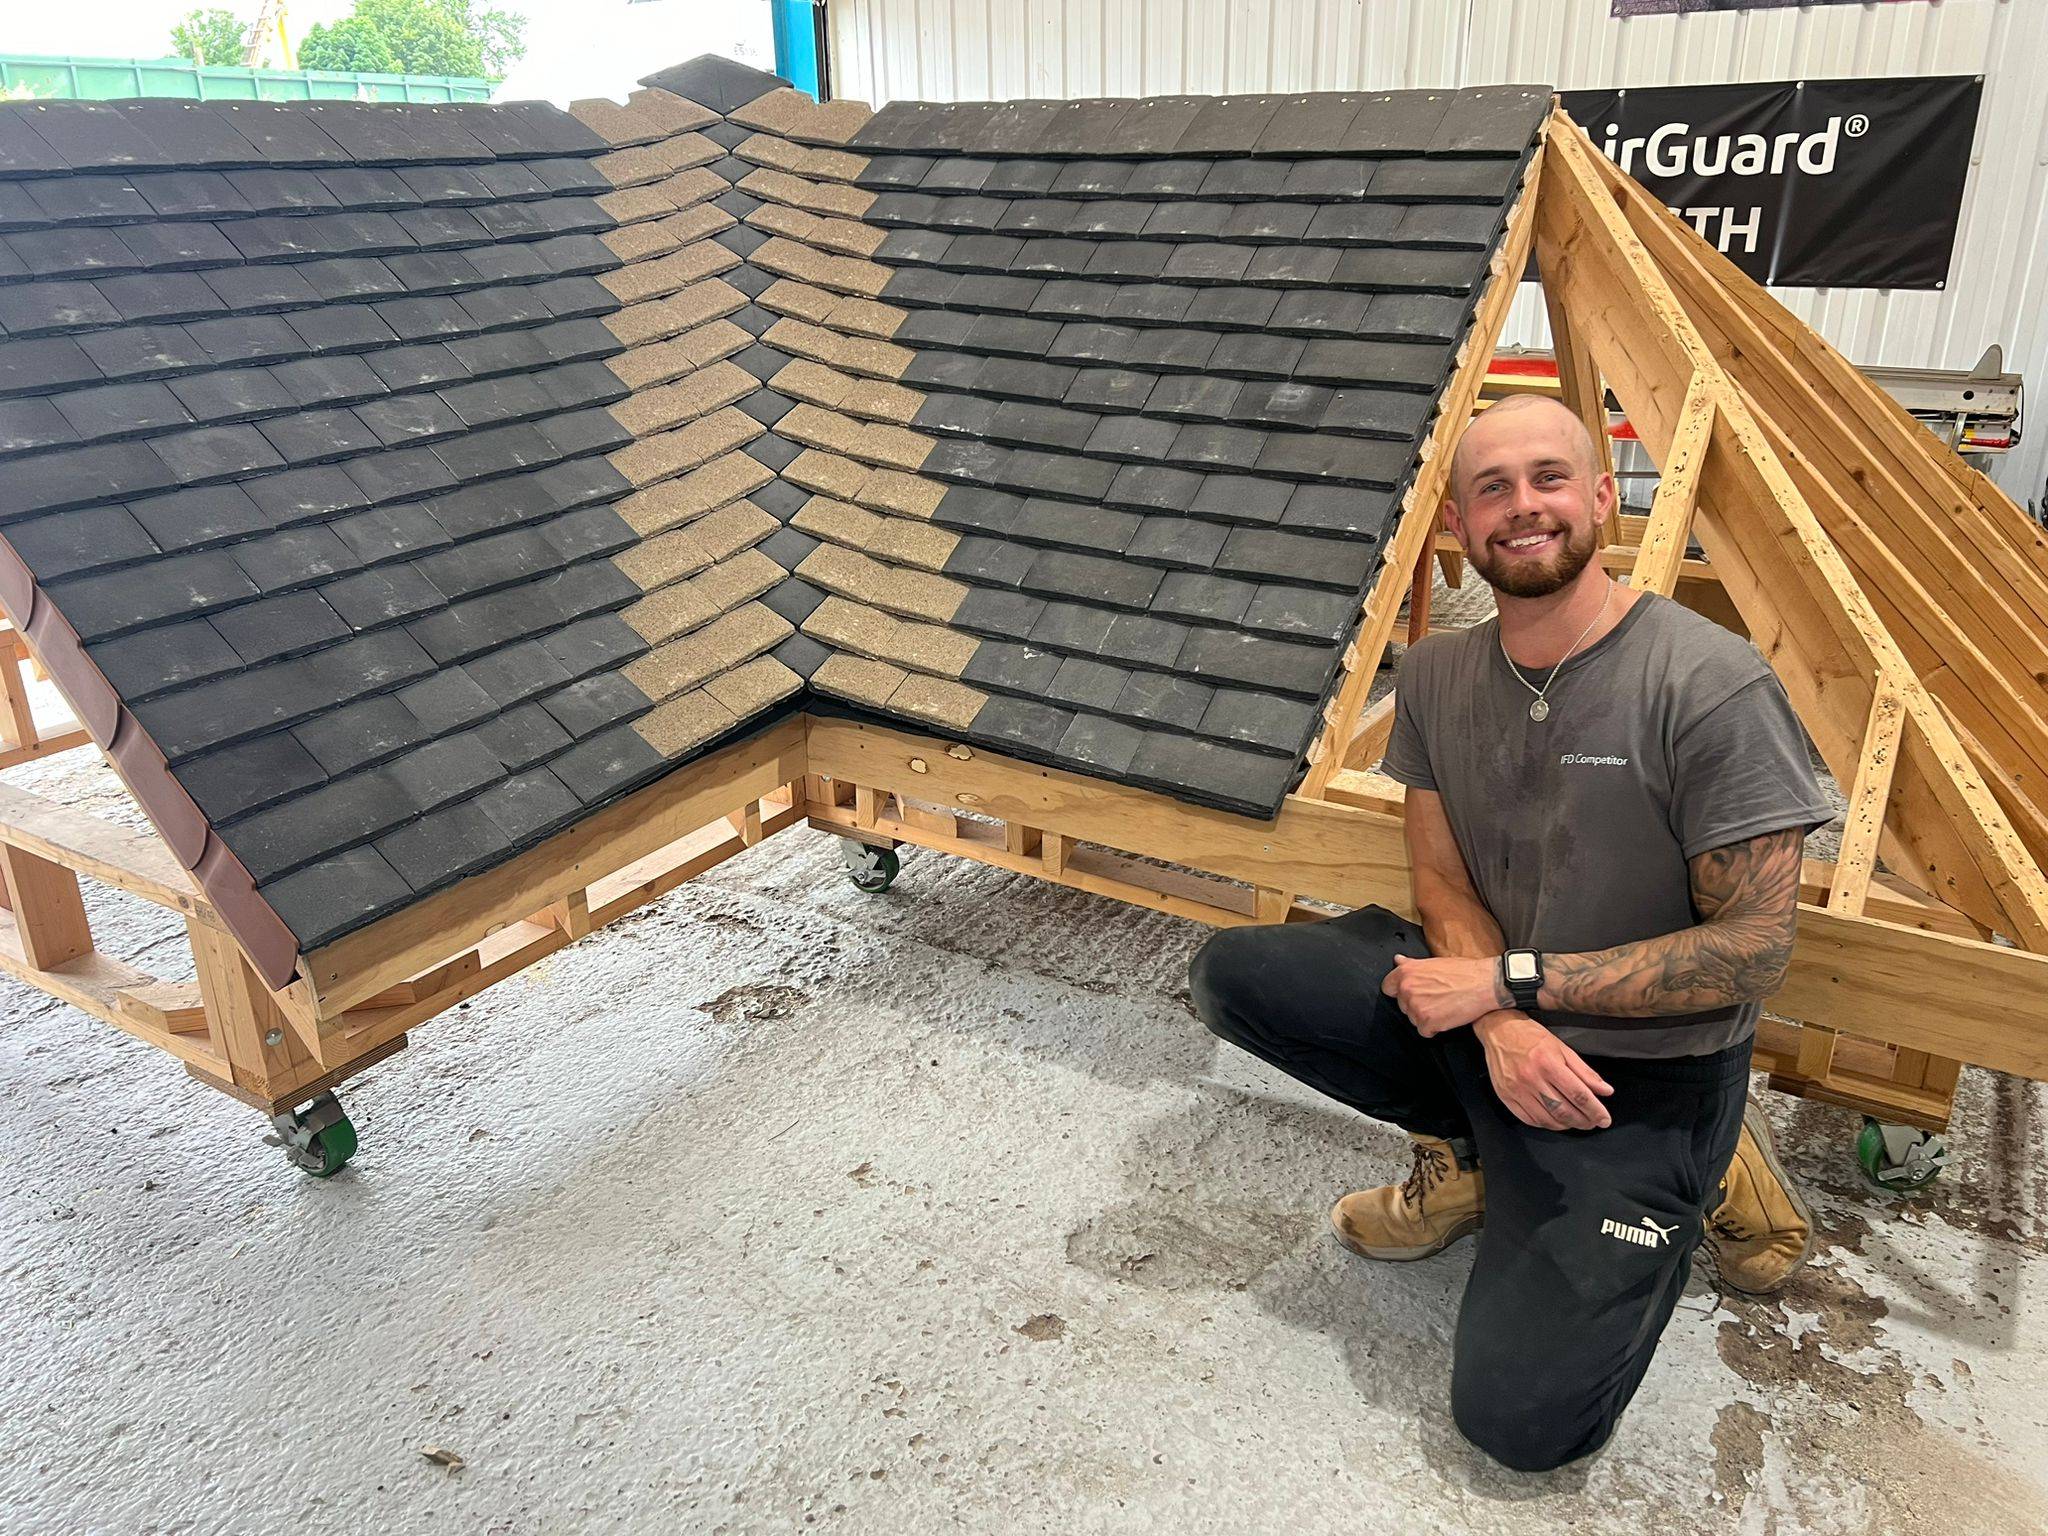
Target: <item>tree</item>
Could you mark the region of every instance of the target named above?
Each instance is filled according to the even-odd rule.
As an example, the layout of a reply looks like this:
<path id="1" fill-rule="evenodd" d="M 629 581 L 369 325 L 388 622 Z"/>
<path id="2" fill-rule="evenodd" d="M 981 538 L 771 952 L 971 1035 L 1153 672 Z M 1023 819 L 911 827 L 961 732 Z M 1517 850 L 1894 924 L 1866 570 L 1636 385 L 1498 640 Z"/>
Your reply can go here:
<path id="1" fill-rule="evenodd" d="M 226 8 L 194 9 L 171 29 L 172 54 L 186 58 L 199 65 L 241 65 L 247 44 L 249 27 Z"/>
<path id="2" fill-rule="evenodd" d="M 338 20 L 330 25 L 317 24 L 310 29 L 297 51 L 297 63 L 304 69 L 365 73 L 400 73 L 400 66 L 383 34 L 372 23 L 354 16 Z"/>
<path id="3" fill-rule="evenodd" d="M 359 71 L 384 70 L 423 75 L 499 78 L 524 54 L 525 18 L 515 12 L 478 6 L 474 0 L 355 0 L 350 17 L 310 29 L 298 52 L 301 67 Z M 377 64 L 361 62 L 372 55 L 389 59 Z M 385 52 L 375 55 L 371 37 Z"/>

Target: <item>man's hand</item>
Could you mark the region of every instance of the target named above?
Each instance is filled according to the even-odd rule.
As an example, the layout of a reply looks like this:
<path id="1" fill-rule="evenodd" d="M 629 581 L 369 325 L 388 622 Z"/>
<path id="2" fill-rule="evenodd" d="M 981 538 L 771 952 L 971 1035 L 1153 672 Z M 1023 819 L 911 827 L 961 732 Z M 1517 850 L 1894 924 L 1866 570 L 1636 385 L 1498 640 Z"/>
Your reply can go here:
<path id="1" fill-rule="evenodd" d="M 1451 956 L 1418 959 L 1396 954 L 1394 967 L 1383 980 L 1382 992 L 1395 999 L 1422 1035 L 1431 1036 L 1464 1026 L 1511 1003 L 1500 981 L 1498 960 Z"/>
<path id="2" fill-rule="evenodd" d="M 1475 1031 L 1484 1046 L 1489 1073 L 1497 1095 L 1516 1117 L 1532 1127 L 1561 1131 L 1605 1128 L 1612 1120 L 1600 1099 L 1614 1090 L 1573 1050 L 1542 1024 L 1522 1013 L 1503 1011 L 1478 1023 Z"/>

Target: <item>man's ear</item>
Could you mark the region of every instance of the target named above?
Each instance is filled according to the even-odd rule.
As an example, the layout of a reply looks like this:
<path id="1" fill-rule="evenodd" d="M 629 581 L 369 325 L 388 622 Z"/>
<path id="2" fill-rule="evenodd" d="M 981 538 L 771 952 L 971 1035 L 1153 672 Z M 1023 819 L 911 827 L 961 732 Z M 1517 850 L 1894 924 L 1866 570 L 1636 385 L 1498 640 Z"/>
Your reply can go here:
<path id="1" fill-rule="evenodd" d="M 1616 507 L 1617 495 L 1615 481 L 1612 474 L 1603 472 L 1597 478 L 1594 492 L 1595 526 L 1605 526 Z"/>
<path id="2" fill-rule="evenodd" d="M 1447 497 L 1441 502 L 1440 517 L 1443 527 L 1455 537 L 1462 546 L 1465 542 L 1463 520 L 1455 502 Z"/>

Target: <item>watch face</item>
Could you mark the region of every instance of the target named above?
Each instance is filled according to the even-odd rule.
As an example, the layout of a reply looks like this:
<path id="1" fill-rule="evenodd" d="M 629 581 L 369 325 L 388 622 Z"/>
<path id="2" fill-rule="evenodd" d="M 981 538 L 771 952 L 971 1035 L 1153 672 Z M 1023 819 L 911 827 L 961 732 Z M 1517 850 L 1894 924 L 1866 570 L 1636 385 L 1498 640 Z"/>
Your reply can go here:
<path id="1" fill-rule="evenodd" d="M 1506 973 L 1509 981 L 1535 981 L 1537 974 L 1536 958 L 1533 953 L 1526 951 L 1513 951 L 1506 954 Z"/>

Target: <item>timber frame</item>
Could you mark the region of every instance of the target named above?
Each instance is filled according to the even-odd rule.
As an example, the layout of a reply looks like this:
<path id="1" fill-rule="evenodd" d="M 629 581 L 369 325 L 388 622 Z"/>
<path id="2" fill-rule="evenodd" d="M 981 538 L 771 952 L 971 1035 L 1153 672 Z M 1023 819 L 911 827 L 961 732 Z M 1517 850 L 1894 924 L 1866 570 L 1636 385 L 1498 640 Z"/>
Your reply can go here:
<path id="1" fill-rule="evenodd" d="M 1557 112 L 1533 161 L 1300 787 L 1268 823 L 1008 758 L 957 742 L 831 715 L 792 715 L 640 790 L 523 854 L 308 954 L 283 990 L 266 988 L 182 864 L 156 839 L 0 785 L 0 968 L 179 1057 L 194 1076 L 268 1113 L 292 1108 L 401 1048 L 413 1027 L 759 841 L 800 823 L 866 844 L 914 844 L 1211 924 L 1282 921 L 1372 902 L 1411 913 L 1398 784 L 1372 772 L 1392 723 L 1392 695 L 1367 703 L 1407 599 L 1409 640 L 1426 631 L 1433 568 L 1457 582 L 1463 565 L 1438 528 L 1451 444 L 1471 414 L 1514 380 L 1487 375 L 1494 347 L 1531 251 L 1542 269 L 1563 398 L 1606 446 L 1610 389 L 1663 473 L 1649 516 L 1619 518 L 1603 561 L 1749 633 L 1773 665 L 1850 804 L 1838 861 L 1806 865 L 1798 946 L 1755 1051 L 1775 1087 L 1933 1130 L 1946 1124 L 1961 1062 L 2048 1080 L 2048 712 L 2048 543 L 2024 514 L 1596 153 L 1579 128 Z M 198 980 L 171 984 L 94 950 L 80 876 L 168 908 L 186 922 Z M 0 769 L 86 741 L 81 730 L 40 738 L 26 707 L 24 641 L 8 631 L 0 671 Z"/>

